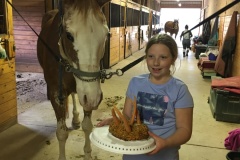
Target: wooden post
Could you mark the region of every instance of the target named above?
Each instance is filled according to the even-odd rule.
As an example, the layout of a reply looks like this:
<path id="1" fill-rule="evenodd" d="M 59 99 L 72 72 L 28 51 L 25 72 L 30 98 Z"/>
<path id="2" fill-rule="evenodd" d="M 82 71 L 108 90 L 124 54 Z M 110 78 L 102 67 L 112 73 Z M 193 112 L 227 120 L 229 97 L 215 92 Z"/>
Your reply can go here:
<path id="1" fill-rule="evenodd" d="M 13 19 L 12 10 L 11 6 L 6 2 L 8 1 L 4 1 L 5 11 L 4 16 L 6 16 L 6 21 L 4 25 L 6 26 L 6 33 L 0 35 L 1 38 L 4 39 L 3 47 L 5 48 L 7 54 L 7 58 L 3 59 L 0 59 L 0 112 L 0 132 L 8 128 L 17 123 L 17 101 L 16 88 L 15 67 L 15 55 L 14 48 L 13 27 Z M 9 0 L 10 3 L 12 3 L 12 0 Z"/>

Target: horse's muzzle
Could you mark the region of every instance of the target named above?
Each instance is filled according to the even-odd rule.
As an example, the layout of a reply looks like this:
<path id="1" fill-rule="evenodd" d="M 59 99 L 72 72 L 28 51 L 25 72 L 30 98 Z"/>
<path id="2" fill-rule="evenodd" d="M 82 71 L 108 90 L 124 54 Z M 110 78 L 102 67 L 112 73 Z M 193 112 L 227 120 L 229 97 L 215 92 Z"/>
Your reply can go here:
<path id="1" fill-rule="evenodd" d="M 100 105 L 101 102 L 103 98 L 103 94 L 101 92 L 100 97 L 101 98 L 92 99 L 92 97 L 87 97 L 87 95 L 84 95 L 83 98 L 83 102 L 80 101 L 80 104 L 84 107 L 82 108 L 86 111 L 97 110 L 99 105 Z"/>

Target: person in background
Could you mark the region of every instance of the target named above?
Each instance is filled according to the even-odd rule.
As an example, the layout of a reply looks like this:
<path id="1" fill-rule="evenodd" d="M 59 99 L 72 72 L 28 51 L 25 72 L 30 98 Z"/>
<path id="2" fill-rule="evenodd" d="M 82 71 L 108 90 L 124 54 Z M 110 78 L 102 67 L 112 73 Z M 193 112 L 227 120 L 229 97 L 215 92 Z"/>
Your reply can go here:
<path id="1" fill-rule="evenodd" d="M 192 96 L 188 89 L 187 85 L 179 79 L 172 76 L 175 70 L 174 65 L 178 55 L 178 49 L 175 40 L 170 36 L 166 34 L 158 34 L 150 39 L 147 44 L 145 51 L 146 55 L 146 62 L 149 72 L 149 73 L 136 76 L 131 79 L 126 93 L 126 97 L 123 110 L 123 115 L 130 119 L 132 114 L 133 106 L 136 98 L 138 112 L 140 113 L 141 121 L 148 126 L 150 136 L 155 139 L 156 147 L 152 152 L 147 154 L 133 155 L 123 155 L 123 160 L 175 160 L 179 160 L 179 150 L 181 145 L 186 143 L 191 137 L 192 132 L 193 110 L 194 105 Z M 99 127 L 110 124 L 113 118 L 108 118 L 96 124 Z"/>
<path id="2" fill-rule="evenodd" d="M 191 32 L 191 31 L 188 30 L 188 25 L 185 25 L 185 30 L 181 33 L 180 38 L 180 42 L 183 36 L 182 46 L 183 44 L 183 57 L 185 57 L 185 52 L 187 57 L 188 56 L 189 48 L 190 50 L 191 41 L 191 37 L 193 36 Z"/>

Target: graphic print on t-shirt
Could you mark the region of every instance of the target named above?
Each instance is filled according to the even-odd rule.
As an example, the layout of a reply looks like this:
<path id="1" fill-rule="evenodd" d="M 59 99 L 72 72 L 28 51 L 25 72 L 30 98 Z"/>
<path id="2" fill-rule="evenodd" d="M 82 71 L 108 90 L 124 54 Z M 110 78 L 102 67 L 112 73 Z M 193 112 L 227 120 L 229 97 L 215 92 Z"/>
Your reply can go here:
<path id="1" fill-rule="evenodd" d="M 166 112 L 168 103 L 169 100 L 167 96 L 160 95 L 142 92 L 138 92 L 137 97 L 137 104 L 138 110 L 140 114 L 141 121 L 144 121 L 145 124 L 153 124 L 161 126 L 164 124 L 164 116 Z"/>

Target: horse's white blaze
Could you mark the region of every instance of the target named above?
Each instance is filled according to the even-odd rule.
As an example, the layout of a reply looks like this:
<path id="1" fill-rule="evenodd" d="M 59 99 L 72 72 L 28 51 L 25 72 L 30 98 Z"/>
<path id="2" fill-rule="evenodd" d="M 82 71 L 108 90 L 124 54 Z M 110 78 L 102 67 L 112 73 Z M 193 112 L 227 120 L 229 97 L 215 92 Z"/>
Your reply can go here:
<path id="1" fill-rule="evenodd" d="M 104 26 L 95 16 L 91 9 L 90 11 L 88 12 L 86 21 L 84 21 L 84 17 L 78 12 L 80 11 L 72 9 L 68 10 L 72 12 L 65 15 L 72 15 L 66 21 L 67 31 L 71 33 L 74 38 L 73 47 L 77 51 L 80 69 L 80 70 L 90 72 L 98 72 L 100 69 L 100 61 L 104 54 L 105 42 L 107 35 L 109 31 L 106 23 Z M 91 82 L 85 82 L 75 77 L 76 80 L 78 97 L 81 105 L 83 106 L 85 110 L 89 110 L 96 109 L 102 97 L 102 93 L 99 81 Z M 74 67 L 77 68 L 77 64 L 73 64 Z M 86 79 L 90 79 L 92 78 L 86 77 L 82 77 Z"/>

